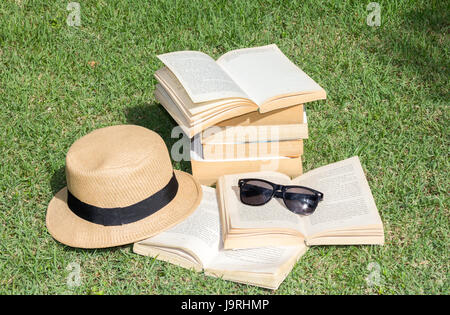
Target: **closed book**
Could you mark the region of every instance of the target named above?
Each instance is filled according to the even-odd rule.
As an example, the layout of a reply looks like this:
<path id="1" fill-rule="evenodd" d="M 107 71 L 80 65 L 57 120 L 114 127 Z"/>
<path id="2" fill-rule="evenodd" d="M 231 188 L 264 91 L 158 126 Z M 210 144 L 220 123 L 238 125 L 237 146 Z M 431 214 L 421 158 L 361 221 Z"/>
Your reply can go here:
<path id="1" fill-rule="evenodd" d="M 253 126 L 274 125 L 295 124 L 299 124 L 303 123 L 304 113 L 303 115 L 304 107 L 303 103 L 286 108 L 283 108 L 271 111 L 266 113 L 252 112 L 219 122 L 215 125 L 218 126 L 224 127 L 231 126 Z"/>
<path id="2" fill-rule="evenodd" d="M 232 143 L 202 144 L 203 148 L 203 155 L 204 159 L 209 160 L 232 159 L 252 158 L 275 157 L 283 156 L 284 157 L 300 157 L 303 153 L 303 139 L 297 140 L 273 141 L 252 142 Z"/>
<path id="3" fill-rule="evenodd" d="M 220 176 L 247 172 L 270 171 L 275 171 L 283 173 L 293 177 L 298 176 L 302 174 L 302 163 L 301 156 L 291 158 L 279 156 L 275 157 L 251 158 L 229 159 L 204 159 L 202 147 L 199 136 L 197 136 L 191 140 L 191 149 L 190 153 L 192 173 L 194 177 L 203 185 L 214 185 Z"/>
<path id="4" fill-rule="evenodd" d="M 281 124 L 270 124 L 266 125 L 262 124 L 247 124 L 231 126 L 212 126 L 200 133 L 200 140 L 202 144 L 212 144 L 233 143 L 252 142 L 275 141 L 296 140 L 308 138 L 308 124 L 305 105 L 303 107 L 301 123 Z"/>

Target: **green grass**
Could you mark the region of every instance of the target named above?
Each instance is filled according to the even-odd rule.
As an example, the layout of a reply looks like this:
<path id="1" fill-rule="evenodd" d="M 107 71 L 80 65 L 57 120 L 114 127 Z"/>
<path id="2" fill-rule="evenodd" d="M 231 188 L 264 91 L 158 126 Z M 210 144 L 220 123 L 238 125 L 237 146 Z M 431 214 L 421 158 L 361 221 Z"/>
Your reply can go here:
<path id="1" fill-rule="evenodd" d="M 81 27 L 69 27 L 66 23 L 68 1 L 7 0 L 0 3 L 0 294 L 19 293 L 37 294 L 88 293 L 121 294 L 221 293 L 238 294 L 449 294 L 449 116 L 449 5 L 444 1 L 381 1 L 381 27 L 369 27 L 366 23 L 366 2 L 308 1 L 184 1 L 81 1 Z M 155 54 L 186 49 L 199 50 L 216 57 L 232 49 L 262 45 L 276 43 L 287 56 L 315 79 L 328 93 L 327 100 L 308 104 L 309 138 L 305 143 L 304 169 L 308 170 L 355 155 L 359 155 L 385 226 L 386 246 L 319 246 L 310 248 L 276 292 L 213 278 L 132 253 L 131 246 L 102 250 L 83 250 L 69 248 L 53 240 L 45 228 L 46 207 L 54 193 L 65 185 L 64 167 L 66 151 L 75 140 L 93 130 L 110 125 L 128 123 L 141 125 L 159 132 L 169 146 L 177 140 L 169 136 L 176 122 L 155 102 L 153 73 L 161 66 Z M 70 273 L 66 268 L 73 261 L 81 265 L 81 287 L 69 288 L 65 282 Z M 372 271 L 367 268 L 373 261 L 380 266 L 381 284 L 370 287 L 365 279 Z M 174 163 L 175 168 L 190 171 L 189 162 Z"/>

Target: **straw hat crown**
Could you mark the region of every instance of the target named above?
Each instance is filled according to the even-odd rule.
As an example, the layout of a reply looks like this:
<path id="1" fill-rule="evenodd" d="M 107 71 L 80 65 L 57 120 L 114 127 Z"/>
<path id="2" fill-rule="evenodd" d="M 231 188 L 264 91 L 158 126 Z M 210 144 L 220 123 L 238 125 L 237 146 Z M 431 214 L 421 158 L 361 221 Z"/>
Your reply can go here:
<path id="1" fill-rule="evenodd" d="M 106 208 L 124 207 L 141 201 L 165 187 L 173 175 L 173 169 L 167 148 L 162 138 L 156 133 L 143 127 L 132 125 L 121 125 L 103 128 L 94 131 L 76 141 L 70 148 L 66 157 L 66 176 L 68 190 L 77 198 L 85 203 L 99 207 Z"/>
<path id="2" fill-rule="evenodd" d="M 66 156 L 66 174 L 67 186 L 58 191 L 50 201 L 47 209 L 46 224 L 49 232 L 57 240 L 66 245 L 83 248 L 103 248 L 133 243 L 155 235 L 166 230 L 185 219 L 196 209 L 202 198 L 202 187 L 190 174 L 173 169 L 167 147 L 161 137 L 156 133 L 143 127 L 132 125 L 118 125 L 95 130 L 76 141 L 70 148 Z"/>

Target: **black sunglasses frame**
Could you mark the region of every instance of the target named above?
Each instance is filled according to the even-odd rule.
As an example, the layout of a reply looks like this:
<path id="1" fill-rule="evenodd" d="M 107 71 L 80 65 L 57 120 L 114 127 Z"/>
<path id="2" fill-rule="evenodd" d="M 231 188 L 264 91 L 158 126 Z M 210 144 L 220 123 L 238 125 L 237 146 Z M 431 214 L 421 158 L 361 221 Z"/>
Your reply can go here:
<path id="1" fill-rule="evenodd" d="M 286 203 L 285 194 L 286 191 L 291 188 L 301 188 L 312 192 L 318 198 L 318 202 L 323 200 L 323 193 L 308 187 L 295 185 L 279 185 L 268 181 L 263 179 L 253 178 L 247 178 L 238 180 L 238 185 L 240 189 L 240 198 L 241 202 L 247 205 L 254 206 L 260 206 L 268 203 L 273 197 L 278 198 L 282 198 L 285 205 L 288 210 L 292 211 Z M 271 197 L 263 203 L 259 204 L 251 204 L 247 203 L 242 200 L 242 194 L 241 187 L 249 181 L 260 181 L 269 184 L 273 189 Z M 306 194 L 297 193 L 300 195 L 304 195 Z M 316 206 L 310 214 L 314 211 L 317 206 Z M 308 194 L 307 197 L 311 197 Z"/>

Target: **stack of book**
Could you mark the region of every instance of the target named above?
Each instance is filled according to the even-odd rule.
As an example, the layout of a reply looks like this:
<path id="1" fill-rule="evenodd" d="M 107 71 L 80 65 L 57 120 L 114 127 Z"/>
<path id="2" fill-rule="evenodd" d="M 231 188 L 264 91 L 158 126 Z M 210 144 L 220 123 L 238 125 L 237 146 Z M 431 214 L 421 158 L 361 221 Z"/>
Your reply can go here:
<path id="1" fill-rule="evenodd" d="M 308 138 L 308 131 L 305 111 L 303 105 L 297 105 L 264 114 L 254 113 L 247 114 L 220 123 L 203 131 L 192 140 L 191 158 L 192 172 L 201 184 L 208 185 L 214 184 L 221 175 L 263 170 L 270 170 L 279 171 L 290 176 L 299 176 L 302 172 L 303 139 Z"/>
<path id="2" fill-rule="evenodd" d="M 191 140 L 191 159 L 193 176 L 203 185 L 213 185 L 221 175 L 253 171 L 269 170 L 278 171 L 293 177 L 302 174 L 303 139 L 308 137 L 307 119 L 304 104 L 308 102 L 326 98 L 326 92 L 312 79 L 294 64 L 274 44 L 262 47 L 234 50 L 223 55 L 216 61 L 206 54 L 195 51 L 180 51 L 157 56 L 166 65 L 154 74 L 158 82 L 155 92 L 155 96 Z"/>
<path id="3" fill-rule="evenodd" d="M 202 183 L 203 196 L 201 204 L 185 221 L 157 235 L 133 244 L 133 252 L 154 257 L 186 268 L 202 271 L 211 276 L 272 289 L 277 289 L 299 259 L 311 245 L 384 244 L 384 228 L 358 157 L 347 159 L 302 174 L 303 140 L 308 137 L 308 126 L 304 103 L 326 98 L 326 93 L 319 85 L 295 65 L 274 45 L 230 51 L 216 61 L 202 52 L 182 51 L 157 56 L 166 65 L 155 73 L 158 83 L 154 94 L 191 140 L 190 151 L 193 175 Z M 311 216 L 300 216 L 288 210 L 277 197 L 260 206 L 249 206 L 241 203 L 238 182 L 244 178 L 261 178 L 277 184 L 307 186 L 322 192 L 324 197 Z M 205 186 L 217 183 L 217 189 Z"/>

